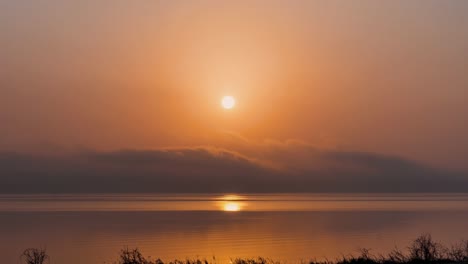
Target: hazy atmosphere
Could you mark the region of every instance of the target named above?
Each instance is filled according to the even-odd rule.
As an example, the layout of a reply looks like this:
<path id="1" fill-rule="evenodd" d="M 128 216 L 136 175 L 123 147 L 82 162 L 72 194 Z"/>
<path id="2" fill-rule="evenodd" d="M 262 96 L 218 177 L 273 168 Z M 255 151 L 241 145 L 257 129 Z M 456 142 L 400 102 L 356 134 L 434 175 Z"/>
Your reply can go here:
<path id="1" fill-rule="evenodd" d="M 466 191 L 468 165 L 468 105 L 464 102 L 468 94 L 468 77 L 466 73 L 468 57 L 468 2 L 461 1 L 294 1 L 290 3 L 283 1 L 224 2 L 208 1 L 0 1 L 0 164 L 1 192 L 40 192 L 35 186 L 42 185 L 44 191 L 126 191 L 115 186 L 131 178 L 134 183 L 156 184 L 153 190 L 182 191 L 243 191 L 282 191 L 318 191 L 407 191 Z M 223 95 L 233 95 L 236 104 L 233 109 L 222 109 L 220 102 Z M 125 176 L 115 175 L 126 170 L 134 172 Z M 141 191 L 151 191 L 151 187 L 145 184 Z M 140 191 L 136 185 L 127 191 Z M 192 185 L 196 176 L 200 186 Z M 366 187 L 362 181 L 370 181 Z"/>

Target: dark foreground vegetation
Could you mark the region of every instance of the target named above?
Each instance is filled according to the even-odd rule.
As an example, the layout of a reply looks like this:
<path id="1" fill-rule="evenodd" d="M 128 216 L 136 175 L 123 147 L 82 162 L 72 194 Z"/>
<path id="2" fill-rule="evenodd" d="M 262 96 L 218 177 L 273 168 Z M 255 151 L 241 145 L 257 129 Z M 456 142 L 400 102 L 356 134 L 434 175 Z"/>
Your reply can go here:
<path id="1" fill-rule="evenodd" d="M 381 254 L 377 255 L 372 254 L 369 249 L 361 249 L 359 256 L 349 255 L 333 260 L 303 262 L 302 264 L 422 264 L 429 263 L 433 264 L 438 263 L 464 263 L 468 264 L 468 240 L 464 240 L 456 244 L 449 246 L 445 246 L 440 243 L 433 240 L 430 234 L 426 234 L 418 237 L 404 250 L 395 249 L 386 255 Z M 149 257 L 145 257 L 137 248 L 132 249 L 126 248 L 120 251 L 119 259 L 113 264 L 216 264 L 216 260 L 210 261 L 205 259 L 183 260 L 177 260 L 165 262 L 160 259 L 153 260 Z M 24 264 L 46 264 L 51 263 L 50 258 L 46 253 L 45 249 L 30 248 L 25 250 L 21 257 Z M 231 264 L 281 264 L 271 259 L 260 258 L 237 258 L 231 260 Z"/>

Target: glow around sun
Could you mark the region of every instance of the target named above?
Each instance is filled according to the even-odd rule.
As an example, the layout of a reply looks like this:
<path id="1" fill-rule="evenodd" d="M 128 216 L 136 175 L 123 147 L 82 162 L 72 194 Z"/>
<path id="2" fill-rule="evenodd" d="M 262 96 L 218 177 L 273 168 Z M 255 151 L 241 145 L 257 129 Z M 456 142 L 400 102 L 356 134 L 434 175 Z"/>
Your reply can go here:
<path id="1" fill-rule="evenodd" d="M 224 96 L 221 101 L 221 104 L 224 109 L 231 109 L 235 106 L 236 102 L 234 97 L 232 96 Z"/>

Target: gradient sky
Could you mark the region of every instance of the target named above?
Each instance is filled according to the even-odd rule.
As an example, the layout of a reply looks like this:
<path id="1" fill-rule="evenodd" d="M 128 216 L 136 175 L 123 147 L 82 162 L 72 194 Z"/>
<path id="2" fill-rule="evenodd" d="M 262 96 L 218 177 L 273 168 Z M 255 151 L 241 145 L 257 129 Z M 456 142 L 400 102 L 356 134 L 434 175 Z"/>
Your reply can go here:
<path id="1" fill-rule="evenodd" d="M 468 2 L 463 0 L 435 1 L 191 1 L 61 1 L 57 0 L 31 1 L 1 0 L 0 9 L 0 152 L 64 152 L 78 150 L 107 153 L 123 149 L 159 151 L 166 147 L 189 149 L 199 146 L 209 149 L 218 148 L 264 163 L 274 164 L 276 159 L 266 159 L 265 145 L 291 146 L 291 142 L 333 153 L 372 153 L 414 161 L 427 167 L 468 171 L 468 73 Z M 234 96 L 238 104 L 228 112 L 220 107 L 220 98 L 228 94 Z M 294 149 L 292 161 L 309 159 Z"/>

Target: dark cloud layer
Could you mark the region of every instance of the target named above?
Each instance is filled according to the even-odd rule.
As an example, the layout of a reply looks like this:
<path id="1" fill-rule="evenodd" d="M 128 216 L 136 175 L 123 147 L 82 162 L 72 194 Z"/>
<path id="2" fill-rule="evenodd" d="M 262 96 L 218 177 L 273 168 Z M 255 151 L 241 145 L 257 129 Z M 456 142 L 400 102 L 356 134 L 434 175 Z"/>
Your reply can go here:
<path id="1" fill-rule="evenodd" d="M 468 178 L 463 175 L 429 168 L 407 160 L 370 153 L 349 152 L 319 149 L 301 143 L 288 143 L 268 144 L 256 147 L 256 153 L 246 151 L 248 155 L 224 149 L 211 147 L 192 147 L 149 150 L 126 150 L 111 152 L 98 152 L 92 151 L 63 155 L 32 155 L 13 153 L 0 153 L 0 193 L 41 193 L 74 192 L 86 193 L 99 192 L 435 192 L 468 192 Z"/>

